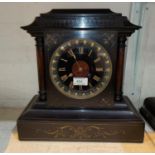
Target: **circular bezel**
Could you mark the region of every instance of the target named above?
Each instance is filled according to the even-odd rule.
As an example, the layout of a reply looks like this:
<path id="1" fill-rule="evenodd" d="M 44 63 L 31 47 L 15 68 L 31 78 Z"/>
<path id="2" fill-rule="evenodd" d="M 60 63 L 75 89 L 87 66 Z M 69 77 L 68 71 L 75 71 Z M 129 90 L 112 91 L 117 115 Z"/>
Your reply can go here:
<path id="1" fill-rule="evenodd" d="M 105 89 L 109 83 L 112 75 L 112 63 L 109 55 L 105 48 L 98 43 L 94 41 L 87 39 L 83 39 L 79 38 L 81 39 L 73 39 L 65 42 L 56 49 L 53 53 L 50 60 L 49 69 L 50 77 L 53 84 L 59 92 L 68 97 L 75 99 L 88 99 L 96 96 L 105 90 Z M 108 69 L 109 70 L 105 71 L 105 74 L 98 83 L 99 84 L 95 87 L 92 87 L 92 88 L 86 91 L 78 91 L 70 88 L 63 84 L 63 82 L 60 78 L 58 74 L 57 68 L 59 59 L 63 53 L 63 52 L 67 52 L 64 50 L 69 47 L 71 48 L 78 45 L 79 44 L 84 46 L 95 47 L 96 47 L 97 51 L 94 52 L 100 52 L 99 55 L 105 60 L 104 63 L 107 63 Z"/>

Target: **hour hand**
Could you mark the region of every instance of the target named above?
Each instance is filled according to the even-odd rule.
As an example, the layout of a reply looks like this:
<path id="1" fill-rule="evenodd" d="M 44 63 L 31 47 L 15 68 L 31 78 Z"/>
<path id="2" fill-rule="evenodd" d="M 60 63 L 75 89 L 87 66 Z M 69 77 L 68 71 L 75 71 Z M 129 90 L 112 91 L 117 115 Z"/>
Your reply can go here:
<path id="1" fill-rule="evenodd" d="M 73 73 L 71 73 L 67 76 L 70 77 L 74 76 L 73 75 Z"/>

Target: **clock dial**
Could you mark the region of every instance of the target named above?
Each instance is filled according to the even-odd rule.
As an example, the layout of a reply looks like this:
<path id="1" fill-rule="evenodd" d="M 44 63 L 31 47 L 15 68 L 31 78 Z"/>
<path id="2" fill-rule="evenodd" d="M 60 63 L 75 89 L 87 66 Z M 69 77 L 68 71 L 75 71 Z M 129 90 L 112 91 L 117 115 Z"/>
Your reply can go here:
<path id="1" fill-rule="evenodd" d="M 112 65 L 110 57 L 107 51 L 99 44 L 94 41 L 86 39 L 74 39 L 68 41 L 64 43 L 59 47 L 54 52 L 50 60 L 50 67 L 49 65 L 50 75 L 51 79 L 54 85 L 57 89 L 59 91 L 63 94 L 71 98 L 80 99 L 88 99 L 97 95 L 103 91 L 107 86 L 111 78 L 112 72 Z"/>

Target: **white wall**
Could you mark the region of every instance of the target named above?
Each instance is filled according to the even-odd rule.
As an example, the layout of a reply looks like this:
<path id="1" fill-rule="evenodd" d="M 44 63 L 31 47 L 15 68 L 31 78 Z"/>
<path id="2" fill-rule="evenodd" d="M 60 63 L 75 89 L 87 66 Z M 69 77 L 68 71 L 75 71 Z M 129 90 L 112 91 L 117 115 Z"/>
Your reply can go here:
<path id="1" fill-rule="evenodd" d="M 149 96 L 150 97 L 154 96 L 155 98 L 155 15 L 154 17 L 155 11 L 155 3 L 148 3 L 146 7 L 147 7 L 146 17 L 146 21 L 143 23 L 145 24 L 144 27 L 145 31 L 143 35 L 142 46 L 142 51 L 141 51 L 143 56 L 142 59 L 141 68 L 142 66 L 142 77 L 141 88 L 140 101 L 140 105 L 141 105 L 144 99 Z"/>
<path id="2" fill-rule="evenodd" d="M 154 96 L 155 98 L 155 41 L 155 22 L 154 18 L 155 10 L 155 3 L 135 3 L 132 5 L 131 16 L 131 21 L 137 24 L 142 26 L 142 29 L 133 34 L 128 43 L 127 60 L 125 73 L 124 88 L 124 93 L 128 96 L 129 96 L 132 101 L 137 108 L 139 108 L 142 106 L 143 102 L 146 97 Z"/>

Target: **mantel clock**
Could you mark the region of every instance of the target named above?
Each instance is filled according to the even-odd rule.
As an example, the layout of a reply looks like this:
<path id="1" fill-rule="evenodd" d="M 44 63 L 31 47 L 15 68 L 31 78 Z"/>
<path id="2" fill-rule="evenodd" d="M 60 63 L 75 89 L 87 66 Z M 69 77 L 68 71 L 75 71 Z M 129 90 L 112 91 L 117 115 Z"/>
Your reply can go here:
<path id="1" fill-rule="evenodd" d="M 126 39 L 136 30 L 140 29 L 140 27 L 129 22 L 127 18 L 121 14 L 115 13 L 108 9 L 57 9 L 51 11 L 36 18 L 32 24 L 22 27 L 22 28 L 35 37 L 37 53 L 38 74 L 39 88 L 39 94 L 35 95 L 19 118 L 17 124 L 19 136 L 19 139 L 24 140 L 54 140 L 77 141 L 102 141 L 135 142 L 143 142 L 144 124 L 139 115 L 128 98 L 129 97 L 123 96 L 122 89 L 123 73 L 125 46 Z"/>

